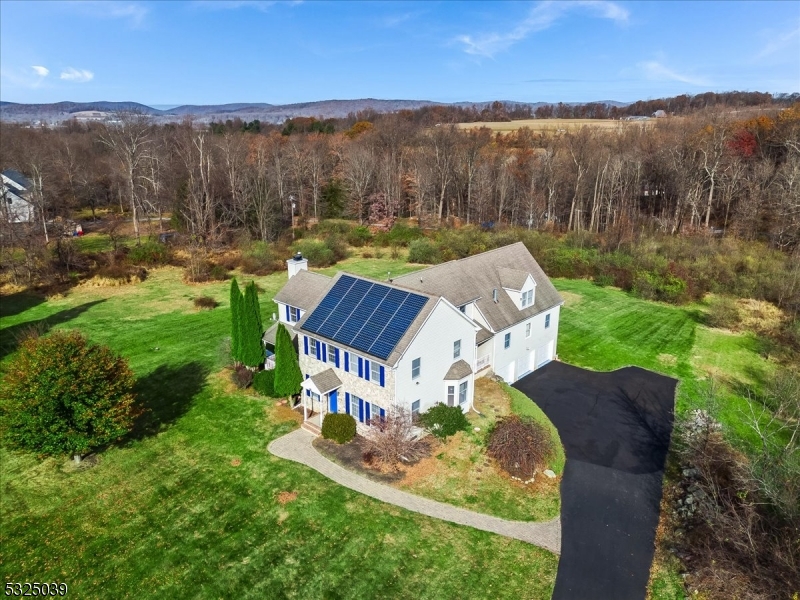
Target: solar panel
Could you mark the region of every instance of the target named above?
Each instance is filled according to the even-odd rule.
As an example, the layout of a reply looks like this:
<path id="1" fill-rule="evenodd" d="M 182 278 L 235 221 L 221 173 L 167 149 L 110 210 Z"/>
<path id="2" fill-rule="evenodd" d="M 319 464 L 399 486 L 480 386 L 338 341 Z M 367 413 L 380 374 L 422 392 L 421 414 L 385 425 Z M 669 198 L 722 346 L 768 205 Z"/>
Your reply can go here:
<path id="1" fill-rule="evenodd" d="M 426 297 L 378 283 L 371 282 L 343 274 L 305 321 L 303 329 L 380 358 L 386 360 L 426 303 Z"/>

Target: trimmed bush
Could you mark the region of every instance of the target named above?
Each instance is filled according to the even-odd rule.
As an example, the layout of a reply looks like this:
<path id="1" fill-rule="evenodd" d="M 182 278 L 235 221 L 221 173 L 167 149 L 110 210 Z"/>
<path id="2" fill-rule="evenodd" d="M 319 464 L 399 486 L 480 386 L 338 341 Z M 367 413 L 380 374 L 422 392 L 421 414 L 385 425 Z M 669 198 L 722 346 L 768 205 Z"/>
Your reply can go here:
<path id="1" fill-rule="evenodd" d="M 459 431 L 466 431 L 469 427 L 469 422 L 459 406 L 448 406 L 442 403 L 439 403 L 420 415 L 420 423 L 434 435 L 442 439 L 452 435 Z"/>
<path id="2" fill-rule="evenodd" d="M 234 368 L 231 377 L 232 382 L 240 389 L 245 389 L 251 385 L 253 381 L 253 372 L 242 365 L 239 365 Z"/>
<path id="3" fill-rule="evenodd" d="M 356 431 L 356 422 L 352 415 L 336 413 L 327 413 L 323 420 L 321 431 L 323 438 L 332 440 L 340 444 L 348 443 L 355 437 Z"/>
<path id="4" fill-rule="evenodd" d="M 273 398 L 277 397 L 274 388 L 274 380 L 275 370 L 265 370 L 257 372 L 253 377 L 252 384 L 253 389 L 263 396 Z"/>
<path id="5" fill-rule="evenodd" d="M 418 239 L 410 243 L 408 262 L 424 264 L 435 264 L 441 261 L 439 251 L 431 241 L 426 239 Z"/>
<path id="6" fill-rule="evenodd" d="M 165 245 L 153 241 L 150 241 L 131 247 L 127 255 L 128 260 L 132 263 L 140 265 L 146 265 L 151 266 L 168 264 L 170 258 L 169 251 Z"/>
<path id="7" fill-rule="evenodd" d="M 27 339 L 7 366 L 6 373 L 0 393 L 0 420 L 4 442 L 9 447 L 35 452 L 42 455 L 75 454 L 81 455 L 119 439 L 129 432 L 142 411 L 136 403 L 133 392 L 134 376 L 126 361 L 104 346 L 90 344 L 79 332 L 56 332 L 48 336 Z"/>
<path id="8" fill-rule="evenodd" d="M 205 309 L 212 309 L 218 306 L 218 302 L 214 299 L 210 297 L 206 296 L 201 296 L 195 298 L 193 302 L 196 308 Z"/>
<path id="9" fill-rule="evenodd" d="M 513 415 L 499 419 L 489 432 L 487 452 L 489 456 L 497 460 L 502 469 L 511 475 L 523 480 L 529 480 L 538 469 L 544 468 L 554 452 L 553 440 L 547 428 L 532 419 Z"/>

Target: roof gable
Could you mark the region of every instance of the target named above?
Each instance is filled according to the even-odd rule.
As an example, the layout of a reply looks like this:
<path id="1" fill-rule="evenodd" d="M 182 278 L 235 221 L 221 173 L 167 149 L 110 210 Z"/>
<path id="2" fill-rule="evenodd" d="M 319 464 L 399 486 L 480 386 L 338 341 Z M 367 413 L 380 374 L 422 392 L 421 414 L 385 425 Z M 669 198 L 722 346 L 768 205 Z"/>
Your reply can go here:
<path id="1" fill-rule="evenodd" d="M 322 297 L 332 280 L 331 278 L 324 275 L 306 270 L 301 270 L 292 276 L 288 281 L 274 297 L 274 301 L 303 309 L 301 310 L 307 311 L 315 305 Z"/>

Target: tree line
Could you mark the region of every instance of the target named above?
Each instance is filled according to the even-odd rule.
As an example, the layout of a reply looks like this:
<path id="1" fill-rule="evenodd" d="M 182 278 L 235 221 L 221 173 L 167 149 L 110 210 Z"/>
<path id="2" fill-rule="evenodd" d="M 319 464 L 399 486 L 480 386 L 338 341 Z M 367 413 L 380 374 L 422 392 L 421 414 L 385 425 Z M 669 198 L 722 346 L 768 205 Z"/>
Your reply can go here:
<path id="1" fill-rule="evenodd" d="M 120 114 L 116 124 L 71 123 L 55 128 L 0 124 L 0 167 L 18 169 L 31 181 L 36 220 L 31 231 L 46 240 L 53 219 L 83 208 L 95 214 L 98 209 L 113 209 L 133 220 L 136 237 L 174 227 L 184 231 L 197 245 L 218 244 L 233 230 L 247 230 L 255 238 L 270 242 L 289 226 L 293 217 L 301 222 L 340 216 L 379 226 L 408 217 L 424 228 L 446 223 L 603 233 L 621 239 L 642 228 L 674 234 L 700 231 L 764 241 L 789 252 L 800 242 L 800 103 L 783 109 L 764 108 L 745 114 L 717 108 L 644 123 L 624 123 L 612 130 L 588 127 L 551 133 L 538 133 L 526 128 L 501 136 L 487 129 L 463 130 L 451 125 L 422 126 L 413 111 L 376 116 L 372 121 L 340 122 L 337 127 L 301 121 L 297 126 L 219 127 L 191 123 L 156 125 L 142 114 Z M 4 245 L 20 233 L 6 233 Z"/>

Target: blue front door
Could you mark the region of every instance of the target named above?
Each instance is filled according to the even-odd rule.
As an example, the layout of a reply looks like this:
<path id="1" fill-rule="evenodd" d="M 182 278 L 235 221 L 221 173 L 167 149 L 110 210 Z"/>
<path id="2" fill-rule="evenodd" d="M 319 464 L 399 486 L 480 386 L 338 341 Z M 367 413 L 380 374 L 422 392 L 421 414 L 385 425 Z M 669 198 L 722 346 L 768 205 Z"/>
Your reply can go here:
<path id="1" fill-rule="evenodd" d="M 338 412 L 337 409 L 337 391 L 336 390 L 329 392 L 329 412 L 334 413 Z"/>

